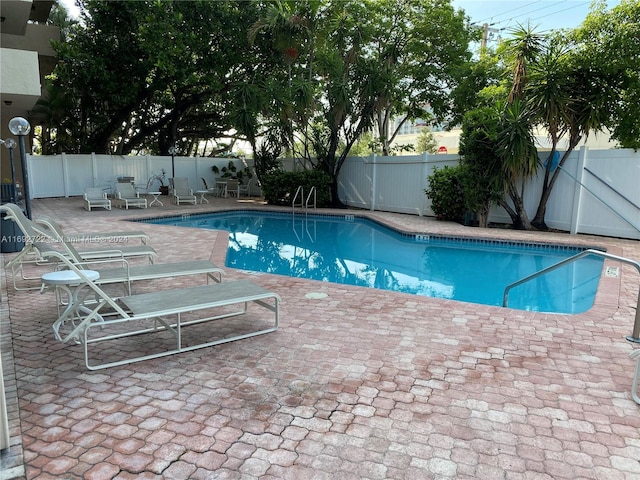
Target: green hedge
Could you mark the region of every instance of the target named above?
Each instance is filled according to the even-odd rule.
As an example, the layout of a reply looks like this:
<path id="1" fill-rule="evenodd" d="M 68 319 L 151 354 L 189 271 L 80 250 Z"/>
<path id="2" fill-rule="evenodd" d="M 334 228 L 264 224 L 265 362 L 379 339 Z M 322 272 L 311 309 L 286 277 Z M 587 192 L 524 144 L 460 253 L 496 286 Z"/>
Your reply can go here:
<path id="1" fill-rule="evenodd" d="M 281 171 L 271 173 L 263 177 L 262 182 L 262 192 L 267 203 L 273 205 L 280 205 L 291 206 L 295 194 L 299 186 L 303 186 L 306 197 L 314 185 L 316 188 L 317 207 L 329 206 L 331 201 L 330 194 L 331 177 L 326 173 L 316 170 L 287 172 Z"/>
<path id="2" fill-rule="evenodd" d="M 452 167 L 446 166 L 442 169 L 435 168 L 433 174 L 428 177 L 429 188 L 425 190 L 426 195 L 432 200 L 431 208 L 438 219 L 460 222 L 464 221 L 465 212 L 464 181 L 464 169 L 460 166 Z"/>

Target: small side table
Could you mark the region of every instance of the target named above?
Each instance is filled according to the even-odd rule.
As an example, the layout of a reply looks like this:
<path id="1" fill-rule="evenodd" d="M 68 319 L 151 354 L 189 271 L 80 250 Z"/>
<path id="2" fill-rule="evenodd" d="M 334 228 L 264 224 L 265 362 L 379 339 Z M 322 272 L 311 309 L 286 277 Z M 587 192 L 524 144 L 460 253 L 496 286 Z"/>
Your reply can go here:
<path id="1" fill-rule="evenodd" d="M 200 204 L 203 204 L 205 201 L 208 205 L 209 203 L 209 202 L 205 195 L 210 192 L 207 191 L 209 190 L 200 190 L 196 191 L 196 194 L 200 195 Z"/>
<path id="2" fill-rule="evenodd" d="M 159 199 L 158 197 L 161 195 L 161 192 L 147 192 L 152 195 L 153 195 L 153 199 L 152 200 L 148 205 L 149 207 L 157 203 L 161 206 L 163 206 L 163 204 Z"/>
<path id="3" fill-rule="evenodd" d="M 90 310 L 83 306 L 86 295 L 81 293 L 88 285 L 74 272 L 70 270 L 61 270 L 44 274 L 41 278 L 42 282 L 41 292 L 48 286 L 54 286 L 57 293 L 59 288 L 67 293 L 68 301 L 65 309 L 54 323 L 53 328 L 56 339 L 64 342 L 69 339 L 61 339 L 59 332 L 60 327 L 68 320 L 74 321 L 77 312 L 82 311 L 89 314 Z M 83 270 L 82 273 L 92 282 L 100 278 L 99 272 L 91 270 Z M 85 293 L 90 293 L 90 290 Z"/>

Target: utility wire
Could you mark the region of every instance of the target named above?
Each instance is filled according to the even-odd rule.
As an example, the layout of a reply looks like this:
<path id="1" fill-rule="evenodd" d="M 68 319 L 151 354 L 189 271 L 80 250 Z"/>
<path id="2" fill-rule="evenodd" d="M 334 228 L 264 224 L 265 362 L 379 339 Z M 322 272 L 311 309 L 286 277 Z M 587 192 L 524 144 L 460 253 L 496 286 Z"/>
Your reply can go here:
<path id="1" fill-rule="evenodd" d="M 526 15 L 548 9 L 549 8 L 553 8 L 559 5 L 566 3 L 566 1 L 561 1 L 550 5 L 546 5 L 540 8 L 539 8 L 525 12 L 515 17 L 511 17 L 507 19 L 498 21 L 491 24 L 489 25 L 497 25 L 501 23 L 507 22 L 509 23 L 515 19 Z M 587 3 L 589 2 L 584 2 Z"/>
<path id="2" fill-rule="evenodd" d="M 530 4 L 524 5 L 504 12 L 484 19 L 477 22 L 481 24 L 488 20 L 492 20 L 497 17 L 499 17 L 523 8 L 527 8 L 538 3 L 543 0 L 538 0 Z"/>
<path id="3" fill-rule="evenodd" d="M 559 13 L 582 6 L 586 4 L 588 4 L 591 2 L 584 2 L 579 4 L 571 6 L 561 10 L 541 16 L 531 20 L 531 21 L 535 21 Z"/>
<path id="4" fill-rule="evenodd" d="M 493 22 L 488 24 L 490 26 L 496 26 L 504 23 L 508 24 L 504 27 L 500 28 L 500 30 L 505 30 L 511 22 L 516 20 L 524 16 L 537 12 L 562 5 L 567 3 L 567 0 L 563 0 L 549 5 L 545 5 L 536 9 L 527 11 L 521 14 L 507 18 L 508 19 L 497 20 L 497 18 L 524 8 L 529 8 L 539 3 L 544 0 L 538 0 L 533 3 L 514 8 L 492 16 L 479 21 L 473 22 L 473 24 L 483 24 L 488 20 Z M 563 9 L 555 11 L 551 13 L 537 17 L 534 19 L 529 19 L 529 21 L 534 21 L 572 9 L 581 7 L 590 3 L 589 1 L 584 1 Z"/>

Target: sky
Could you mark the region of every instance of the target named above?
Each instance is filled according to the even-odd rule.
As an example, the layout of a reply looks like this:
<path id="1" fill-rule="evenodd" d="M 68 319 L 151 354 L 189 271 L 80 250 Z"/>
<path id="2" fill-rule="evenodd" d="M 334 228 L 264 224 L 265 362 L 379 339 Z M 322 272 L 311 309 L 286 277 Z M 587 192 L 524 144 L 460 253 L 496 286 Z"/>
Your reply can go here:
<path id="1" fill-rule="evenodd" d="M 492 30 L 494 28 L 494 40 L 500 35 L 507 35 L 510 29 L 516 27 L 520 24 L 525 26 L 529 23 L 540 33 L 553 29 L 574 28 L 580 25 L 586 17 L 590 9 L 591 0 L 529 0 L 525 1 L 517 0 L 452 0 L 452 5 L 457 9 L 463 9 L 473 22 L 480 26 L 486 22 Z M 610 8 L 620 3 L 620 0 L 606 0 L 607 8 Z"/>

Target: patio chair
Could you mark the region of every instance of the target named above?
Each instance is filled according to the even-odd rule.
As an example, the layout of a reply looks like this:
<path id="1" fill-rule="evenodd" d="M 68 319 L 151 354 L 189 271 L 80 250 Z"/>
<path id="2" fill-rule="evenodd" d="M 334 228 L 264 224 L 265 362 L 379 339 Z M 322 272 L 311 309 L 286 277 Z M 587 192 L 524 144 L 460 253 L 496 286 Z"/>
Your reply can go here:
<path id="1" fill-rule="evenodd" d="M 97 187 L 91 187 L 86 189 L 83 195 L 84 203 L 84 207 L 87 211 L 91 211 L 93 207 L 94 208 L 103 208 L 107 210 L 111 210 L 111 201 L 107 198 L 107 194 L 101 188 Z"/>
<path id="2" fill-rule="evenodd" d="M 128 182 L 117 182 L 115 188 L 115 198 L 113 201 L 114 206 L 121 208 L 129 209 L 129 207 L 147 208 L 147 199 L 139 197 L 139 192 L 136 191 L 132 183 Z"/>
<path id="3" fill-rule="evenodd" d="M 59 252 L 46 253 L 50 259 L 63 263 L 74 278 L 69 280 L 74 284 L 73 301 L 53 324 L 55 338 L 64 343 L 78 343 L 83 346 L 86 368 L 93 370 L 123 365 L 230 342 L 276 331 L 279 323 L 279 295 L 247 280 L 242 280 L 127 296 L 117 299 L 110 296 L 90 278 L 88 271 L 80 268 Z M 250 304 L 255 304 L 274 312 L 273 324 L 265 324 L 264 320 L 257 321 L 257 328 L 248 330 L 247 321 L 256 319 L 254 314 L 241 323 L 236 334 L 218 336 L 212 339 L 201 330 L 188 338 L 183 331 L 186 327 L 246 314 Z M 131 348 L 131 338 L 146 334 L 163 335 L 169 342 L 140 342 L 139 348 Z M 89 353 L 89 346 L 104 342 L 112 342 L 113 348 L 100 348 L 98 352 L 103 362 L 92 364 Z M 105 355 L 123 355 L 118 359 L 106 362 Z M 95 303 L 84 305 L 83 298 L 95 298 Z M 129 346 L 123 349 L 117 347 L 125 341 Z M 220 330 L 213 328 L 210 333 L 215 334 Z M 233 328 L 229 324 L 224 330 Z M 224 307 L 234 307 L 232 311 Z"/>
<path id="4" fill-rule="evenodd" d="M 229 179 L 228 181 L 227 179 L 226 194 L 228 196 L 234 196 L 238 199 L 240 195 L 239 182 L 237 179 Z"/>
<path id="5" fill-rule="evenodd" d="M 218 187 L 217 183 L 214 183 L 214 185 L 210 187 L 204 177 L 201 177 L 204 186 L 204 190 L 206 190 L 208 195 L 209 194 L 215 196 L 219 196 L 221 195 L 221 191 Z"/>
<path id="6" fill-rule="evenodd" d="M 254 179 L 249 179 L 246 185 L 239 184 L 238 189 L 238 198 L 242 195 L 249 197 L 251 192 L 251 187 L 253 180 Z"/>
<path id="7" fill-rule="evenodd" d="M 631 358 L 636 360 L 636 366 L 634 375 L 632 383 L 632 397 L 635 402 L 640 406 L 640 349 L 635 349 L 630 355 Z"/>
<path id="8" fill-rule="evenodd" d="M 182 203 L 187 203 L 195 205 L 197 202 L 197 197 L 193 194 L 193 190 L 189 186 L 187 177 L 173 177 L 173 197 L 175 205 L 179 205 Z"/>

